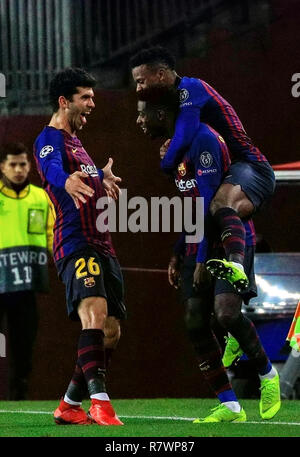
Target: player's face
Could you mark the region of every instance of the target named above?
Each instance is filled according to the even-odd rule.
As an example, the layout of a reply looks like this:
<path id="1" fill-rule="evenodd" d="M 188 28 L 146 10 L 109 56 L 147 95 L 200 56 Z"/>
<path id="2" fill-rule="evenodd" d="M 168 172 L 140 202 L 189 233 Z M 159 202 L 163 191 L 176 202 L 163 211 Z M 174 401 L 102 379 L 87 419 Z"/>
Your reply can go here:
<path id="1" fill-rule="evenodd" d="M 161 115 L 160 111 L 146 106 L 146 102 L 142 101 L 138 101 L 137 112 L 138 110 L 138 116 L 136 121 L 137 125 L 141 128 L 144 134 L 148 135 L 152 138 L 156 138 L 165 136 L 166 132 L 165 124 L 164 119 Z"/>
<path id="2" fill-rule="evenodd" d="M 0 168 L 3 175 L 12 183 L 16 185 L 22 185 L 26 180 L 30 171 L 30 164 L 26 152 L 21 154 L 17 155 L 8 154 L 6 160 L 0 164 Z"/>
<path id="3" fill-rule="evenodd" d="M 165 69 L 161 68 L 153 69 L 146 66 L 148 65 L 142 65 L 133 68 L 132 73 L 133 78 L 136 84 L 136 91 L 138 92 L 153 86 L 166 85 L 165 80 Z"/>
<path id="4" fill-rule="evenodd" d="M 92 88 L 77 87 L 78 92 L 72 96 L 72 100 L 68 102 L 67 115 L 70 126 L 72 133 L 82 129 L 87 122 L 86 116 L 90 114 L 95 107 L 94 98 L 94 93 Z"/>

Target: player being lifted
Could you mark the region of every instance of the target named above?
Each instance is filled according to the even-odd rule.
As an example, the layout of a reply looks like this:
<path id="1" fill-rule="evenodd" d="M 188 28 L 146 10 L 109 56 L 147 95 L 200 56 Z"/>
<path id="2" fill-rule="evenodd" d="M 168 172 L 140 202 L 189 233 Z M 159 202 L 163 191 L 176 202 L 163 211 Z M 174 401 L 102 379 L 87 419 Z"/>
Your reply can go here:
<path id="1" fill-rule="evenodd" d="M 208 124 L 221 134 L 228 146 L 232 161 L 231 165 L 219 189 L 210 204 L 210 211 L 216 224 L 221 230 L 226 259 L 212 259 L 207 262 L 206 267 L 213 275 L 227 280 L 238 290 L 246 289 L 248 285 L 248 279 L 243 268 L 243 261 L 245 254 L 245 230 L 241 219 L 250 218 L 257 209 L 273 194 L 275 187 L 275 178 L 274 173 L 266 158 L 252 142 L 245 131 L 241 122 L 232 106 L 214 89 L 201 79 L 178 76 L 175 70 L 175 58 L 165 49 L 160 46 L 142 50 L 131 58 L 130 65 L 137 92 L 153 86 L 173 86 L 181 90 L 180 110 L 176 123 L 174 135 L 162 148 L 164 156 L 161 162 L 161 168 L 169 174 L 182 161 L 182 157 L 190 146 L 199 126 L 200 120 Z"/>
<path id="2" fill-rule="evenodd" d="M 220 233 L 209 211 L 210 204 L 215 195 L 230 164 L 228 150 L 222 137 L 207 124 L 200 123 L 191 145 L 184 155 L 179 166 L 173 169 L 175 183 L 183 198 L 188 196 L 194 199 L 200 196 L 204 198 L 204 239 L 198 243 L 185 243 L 185 236 L 181 237 L 169 264 L 168 272 L 170 284 L 177 286 L 178 277 L 181 276 L 181 286 L 185 308 L 185 322 L 189 337 L 194 347 L 202 374 L 220 401 L 220 405 L 211 412 L 203 421 L 198 419 L 194 422 L 234 422 L 246 420 L 246 413 L 241 407 L 231 385 L 222 361 L 221 350 L 210 325 L 212 311 L 223 329 L 233 335 L 256 368 L 261 382 L 261 396 L 259 406 L 260 414 L 263 419 L 270 419 L 280 410 L 280 390 L 278 374 L 265 353 L 253 324 L 241 311 L 242 301 L 248 303 L 252 296 L 256 296 L 256 288 L 254 270 L 255 234 L 254 227 L 251 220 L 243 223 L 245 234 L 245 256 L 243 260 L 245 271 L 249 278 L 249 286 L 240 293 L 227 281 L 218 278 L 213 284 L 204 264 L 213 254 L 217 259 L 224 255 L 222 244 L 218 243 Z M 152 137 L 173 136 L 176 120 L 179 110 L 179 91 L 174 88 L 159 87 L 146 89 L 139 94 L 137 123 L 145 133 Z M 193 213 L 193 221 L 198 220 Z"/>
<path id="3" fill-rule="evenodd" d="M 118 198 L 120 178 L 115 177 L 111 170 L 112 158 L 102 170 L 98 169 L 83 147 L 76 134 L 86 125 L 88 117 L 95 107 L 93 89 L 96 83 L 95 79 L 82 69 L 68 68 L 58 73 L 51 81 L 49 93 L 53 112 L 49 125 L 45 127 L 36 140 L 34 146 L 34 154 L 43 185 L 51 200 L 56 214 L 54 230 L 54 259 L 59 277 L 65 283 L 68 314 L 71 319 L 81 321 L 82 328 L 78 342 L 77 361 L 73 376 L 65 394 L 54 414 L 56 424 L 87 424 L 93 422 L 103 425 L 123 425 L 115 413 L 106 391 L 105 380 L 106 369 L 111 353 L 116 346 L 120 336 L 120 319 L 125 317 L 125 309 L 123 301 L 123 280 L 109 232 L 99 232 L 96 227 L 96 219 L 100 212 L 96 208 L 96 201 L 107 193 L 112 198 Z M 91 405 L 88 414 L 80 406 L 87 387 L 91 401 Z"/>

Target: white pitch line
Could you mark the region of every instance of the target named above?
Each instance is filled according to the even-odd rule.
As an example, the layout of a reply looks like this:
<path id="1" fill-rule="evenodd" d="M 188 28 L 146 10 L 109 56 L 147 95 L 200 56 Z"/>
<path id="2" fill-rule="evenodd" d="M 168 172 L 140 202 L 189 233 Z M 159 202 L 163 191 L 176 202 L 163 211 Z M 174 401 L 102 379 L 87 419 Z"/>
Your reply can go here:
<path id="1" fill-rule="evenodd" d="M 193 421 L 196 417 L 187 417 L 165 416 L 157 416 L 135 415 L 117 415 L 121 418 L 128 419 L 146 419 L 161 420 L 184 421 Z M 300 426 L 300 422 L 296 422 L 264 421 L 247 421 L 245 422 L 237 422 L 233 424 L 240 424 L 238 425 L 247 424 L 273 425 L 291 425 Z M 52 415 L 54 412 L 44 411 L 20 410 L 0 410 L 0 413 L 21 414 L 39 414 Z"/>

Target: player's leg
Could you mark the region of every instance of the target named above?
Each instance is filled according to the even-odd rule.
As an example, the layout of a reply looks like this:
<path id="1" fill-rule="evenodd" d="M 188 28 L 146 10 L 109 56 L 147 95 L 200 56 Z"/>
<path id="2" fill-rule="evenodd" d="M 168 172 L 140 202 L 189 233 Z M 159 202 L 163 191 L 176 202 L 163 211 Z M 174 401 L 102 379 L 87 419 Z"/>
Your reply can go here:
<path id="1" fill-rule="evenodd" d="M 210 326 L 210 317 L 211 313 L 204 311 L 207 306 L 207 298 L 201 298 L 191 298 L 186 301 L 185 321 L 187 332 L 195 350 L 200 371 L 203 377 L 207 383 L 215 393 L 220 402 L 219 406 L 213 410 L 211 414 L 204 419 L 196 419 L 193 423 L 210 422 L 225 422 L 246 421 L 246 415 L 240 404 L 233 390 L 225 369 L 222 363 L 222 355 L 220 346 Z"/>
<path id="2" fill-rule="evenodd" d="M 277 371 L 272 365 L 262 345 L 253 323 L 241 312 L 242 298 L 235 293 L 221 293 L 215 296 L 215 315 L 220 325 L 237 340 L 241 349 L 254 364 L 257 370 L 261 383 L 260 413 L 263 419 L 270 419 L 277 413 L 280 408 L 280 394 L 279 377 Z"/>
<path id="3" fill-rule="evenodd" d="M 246 420 L 246 415 L 239 404 L 228 378 L 227 373 L 222 363 L 222 358 L 221 349 L 211 327 L 211 316 L 214 298 L 213 287 L 209 284 L 203 284 L 199 292 L 193 286 L 193 275 L 195 268 L 195 256 L 186 256 L 183 261 L 181 273 L 181 287 L 185 309 L 185 313 L 184 317 L 187 334 L 194 348 L 200 370 L 205 380 L 222 404 L 211 413 L 204 421 L 206 422 L 217 421 L 215 422 L 224 421 Z M 202 422 L 202 420 L 198 419 L 194 423 Z"/>
<path id="4" fill-rule="evenodd" d="M 72 320 L 81 320 L 82 328 L 78 341 L 78 357 L 73 376 L 62 401 L 54 414 L 56 423 L 82 424 L 91 422 L 81 406 L 84 391 L 87 387 L 92 403 L 100 403 L 103 412 L 100 425 L 119 425 L 120 421 L 114 416 L 105 387 L 105 372 L 106 368 L 104 342 L 104 332 L 107 315 L 107 303 L 104 282 L 104 274 L 105 270 L 97 253 L 89 249 L 85 249 L 68 258 L 62 265 L 57 265 L 60 275 L 66 287 L 68 314 Z"/>
<path id="5" fill-rule="evenodd" d="M 248 279 L 243 269 L 243 261 L 245 254 L 245 229 L 242 220 L 250 218 L 254 212 L 260 208 L 263 203 L 270 198 L 274 191 L 275 187 L 275 178 L 274 173 L 271 167 L 268 163 L 257 163 L 237 162 L 231 166 L 223 182 L 211 203 L 210 210 L 217 227 L 220 231 L 226 259 L 212 259 L 207 262 L 207 267 L 214 276 L 227 280 L 234 285 L 237 291 L 242 291 L 246 289 L 248 285 Z"/>
<path id="6" fill-rule="evenodd" d="M 126 317 L 126 308 L 124 302 L 124 281 L 119 263 L 117 259 L 109 256 L 102 260 L 102 264 L 104 261 L 106 266 L 105 271 L 105 289 L 107 294 L 108 310 L 108 317 L 105 326 L 105 344 L 106 366 L 107 368 L 110 364 L 111 359 L 120 339 L 121 333 L 121 323 Z"/>
<path id="7" fill-rule="evenodd" d="M 107 296 L 107 317 L 105 321 L 104 332 L 104 341 L 105 361 L 106 371 L 110 363 L 113 353 L 117 346 L 120 338 L 121 333 L 120 320 L 126 316 L 126 312 L 123 300 L 124 291 L 123 282 L 120 266 L 116 258 L 100 256 L 104 282 L 105 291 Z M 101 395 L 92 395 L 92 404 L 89 411 L 89 416 L 96 422 L 102 426 L 105 421 L 112 425 L 122 425 L 122 423 L 116 415 L 110 402 L 105 400 Z"/>
<path id="8" fill-rule="evenodd" d="M 121 331 L 120 320 L 113 316 L 108 316 L 106 320 L 104 331 L 105 338 L 104 339 L 105 354 L 106 370 L 110 364 L 111 359 L 114 352 L 117 346 L 121 336 Z"/>
<path id="9" fill-rule="evenodd" d="M 82 300 L 78 308 L 78 314 L 82 323 L 82 331 L 79 339 L 78 354 L 78 360 L 77 364 L 81 367 L 87 386 L 91 402 L 91 406 L 88 414 L 91 419 L 101 425 L 122 425 L 122 423 L 117 417 L 110 402 L 110 399 L 107 392 L 105 379 L 106 375 L 105 347 L 104 343 L 105 337 L 105 327 L 107 315 L 107 303 L 105 298 L 101 297 L 90 297 Z"/>

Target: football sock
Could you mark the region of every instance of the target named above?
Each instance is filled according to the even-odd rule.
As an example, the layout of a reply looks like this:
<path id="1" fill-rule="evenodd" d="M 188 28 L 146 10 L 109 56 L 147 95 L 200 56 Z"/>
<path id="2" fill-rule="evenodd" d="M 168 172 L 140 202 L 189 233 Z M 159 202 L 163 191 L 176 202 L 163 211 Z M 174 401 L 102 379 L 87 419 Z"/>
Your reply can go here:
<path id="1" fill-rule="evenodd" d="M 65 403 L 69 403 L 67 404 L 75 406 L 79 406 L 81 405 L 81 401 L 79 402 L 74 401 L 70 399 L 67 395 L 68 394 L 65 394 L 64 399 L 63 399 Z"/>
<path id="2" fill-rule="evenodd" d="M 226 369 L 224 367 L 222 363 L 222 354 L 221 349 L 213 333 L 211 336 L 204 340 L 200 341 L 194 346 L 197 354 L 197 359 L 199 364 L 199 368 L 204 378 L 209 385 L 218 397 L 220 392 L 231 389 L 231 385 L 227 375 Z M 199 334 L 198 337 L 199 340 Z"/>
<path id="3" fill-rule="evenodd" d="M 245 253 L 245 228 L 237 212 L 231 208 L 225 207 L 217 210 L 213 216 L 213 218 L 220 230 L 221 234 L 221 240 L 225 251 L 226 259 L 229 260 L 238 260 L 239 263 L 242 263 Z"/>
<path id="4" fill-rule="evenodd" d="M 104 393 L 92 394 L 90 397 L 90 398 L 99 400 L 104 401 L 108 401 L 110 400 L 108 395 L 106 394 L 108 393 L 102 392 Z"/>
<path id="5" fill-rule="evenodd" d="M 228 389 L 221 392 L 217 395 L 219 399 L 222 403 L 228 402 L 238 402 L 238 400 L 235 393 L 232 389 Z"/>
<path id="6" fill-rule="evenodd" d="M 230 332 L 235 338 L 239 342 L 240 346 L 249 359 L 253 360 L 257 370 L 260 374 L 266 373 L 270 368 L 271 370 L 271 365 L 268 366 L 269 360 L 261 343 L 254 325 L 246 316 L 240 313 L 238 317 L 226 330 Z"/>
<path id="7" fill-rule="evenodd" d="M 232 401 L 228 402 L 222 402 L 224 405 L 232 411 L 238 413 L 241 411 L 241 406 L 238 401 Z"/>
<path id="8" fill-rule="evenodd" d="M 260 380 L 266 379 L 270 379 L 274 378 L 277 374 L 277 370 L 272 366 L 270 361 L 269 361 L 265 370 L 261 370 L 261 372 L 259 372 L 259 376 Z"/>
<path id="9" fill-rule="evenodd" d="M 106 374 L 105 365 L 104 338 L 104 332 L 100 329 L 83 329 L 80 335 L 78 346 L 78 364 L 81 368 L 87 385 L 90 396 L 96 394 L 106 392 L 105 381 L 105 372 Z"/>
<path id="10" fill-rule="evenodd" d="M 86 389 L 86 384 L 84 376 L 81 369 L 77 363 L 71 380 L 67 389 L 65 396 L 69 400 L 64 400 L 67 402 L 71 404 L 70 401 L 76 403 L 80 404 L 85 393 Z"/>

